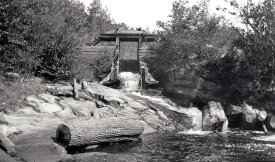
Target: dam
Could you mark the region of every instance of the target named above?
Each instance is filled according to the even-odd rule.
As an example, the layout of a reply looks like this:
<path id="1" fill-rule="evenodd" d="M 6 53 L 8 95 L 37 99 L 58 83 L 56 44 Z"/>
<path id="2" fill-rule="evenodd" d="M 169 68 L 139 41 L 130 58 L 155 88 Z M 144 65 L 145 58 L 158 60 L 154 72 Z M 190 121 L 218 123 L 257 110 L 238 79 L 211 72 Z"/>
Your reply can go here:
<path id="1" fill-rule="evenodd" d="M 101 81 L 101 84 L 107 85 L 119 82 L 121 88 L 126 89 L 132 90 L 139 89 L 146 89 L 147 85 L 157 84 L 158 83 L 150 74 L 147 65 L 143 59 L 152 59 L 157 54 L 149 48 L 149 43 L 156 41 L 156 35 L 147 33 L 144 31 L 128 30 L 124 30 L 116 29 L 111 31 L 101 34 L 100 35 L 93 45 L 94 46 L 85 47 L 83 51 L 85 55 L 92 55 L 106 53 L 110 53 L 112 60 L 112 64 L 111 71 L 106 78 Z"/>

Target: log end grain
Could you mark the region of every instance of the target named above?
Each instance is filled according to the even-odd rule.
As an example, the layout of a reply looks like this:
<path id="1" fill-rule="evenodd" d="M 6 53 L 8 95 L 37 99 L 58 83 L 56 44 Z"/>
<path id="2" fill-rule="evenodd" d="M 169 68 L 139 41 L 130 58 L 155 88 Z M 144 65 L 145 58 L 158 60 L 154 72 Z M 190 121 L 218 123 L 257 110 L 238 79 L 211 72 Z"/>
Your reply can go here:
<path id="1" fill-rule="evenodd" d="M 71 140 L 71 134 L 70 130 L 66 125 L 62 124 L 60 124 L 57 129 L 56 132 L 56 139 L 57 143 L 64 147 L 67 147 L 69 144 Z"/>

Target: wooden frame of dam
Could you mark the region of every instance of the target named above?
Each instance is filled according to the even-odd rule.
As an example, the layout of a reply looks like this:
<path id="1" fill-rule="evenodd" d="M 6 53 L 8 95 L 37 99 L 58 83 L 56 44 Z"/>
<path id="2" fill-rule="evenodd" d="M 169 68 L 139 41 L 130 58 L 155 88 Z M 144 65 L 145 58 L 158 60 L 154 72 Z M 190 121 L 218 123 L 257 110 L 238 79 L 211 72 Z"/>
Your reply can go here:
<path id="1" fill-rule="evenodd" d="M 147 66 L 145 62 L 144 63 L 144 58 L 150 59 L 156 56 L 156 52 L 149 49 L 148 44 L 156 41 L 156 35 L 147 33 L 145 31 L 125 30 L 115 29 L 100 35 L 93 45 L 94 46 L 88 46 L 83 48 L 83 54 L 88 60 L 99 55 L 106 53 L 112 55 L 113 60 L 112 63 L 111 71 L 106 78 L 101 81 L 101 84 L 106 85 L 111 85 L 116 84 L 120 81 L 119 74 L 123 72 L 131 72 L 135 74 L 139 74 L 140 78 L 139 83 L 139 89 L 146 89 L 148 85 L 154 85 L 158 83 L 150 74 Z"/>

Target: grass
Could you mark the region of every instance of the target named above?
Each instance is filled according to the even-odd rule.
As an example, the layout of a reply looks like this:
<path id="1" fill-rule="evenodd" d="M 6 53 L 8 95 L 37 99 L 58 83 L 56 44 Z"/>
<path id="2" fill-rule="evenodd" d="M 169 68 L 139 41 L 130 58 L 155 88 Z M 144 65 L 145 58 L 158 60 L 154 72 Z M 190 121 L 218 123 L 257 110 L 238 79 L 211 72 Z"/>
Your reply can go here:
<path id="1" fill-rule="evenodd" d="M 31 77 L 28 77 L 16 79 L 8 79 L 2 76 L 0 76 L 0 112 L 2 111 L 3 112 L 14 111 L 19 108 L 25 105 L 25 99 L 27 96 L 39 94 L 45 92 L 45 86 L 42 84 L 40 79 Z"/>

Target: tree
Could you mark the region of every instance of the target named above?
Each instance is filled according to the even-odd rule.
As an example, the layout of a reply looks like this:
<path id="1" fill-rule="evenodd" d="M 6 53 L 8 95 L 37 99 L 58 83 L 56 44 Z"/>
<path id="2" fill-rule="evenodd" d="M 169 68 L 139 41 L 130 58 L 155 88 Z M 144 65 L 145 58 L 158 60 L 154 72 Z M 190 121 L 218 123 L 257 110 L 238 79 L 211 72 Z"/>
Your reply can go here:
<path id="1" fill-rule="evenodd" d="M 76 57 L 78 52 L 77 47 L 82 45 L 83 30 L 86 19 L 85 7 L 77 1 L 71 0 L 11 0 L 7 1 L 1 1 L 0 31 L 1 37 L 0 36 L 1 72 L 14 71 L 22 73 L 31 73 L 47 77 L 50 79 L 56 79 L 65 78 L 71 75 L 71 66 L 73 63 L 74 57 Z"/>
<path id="2" fill-rule="evenodd" d="M 163 75 L 169 72 L 175 72 L 177 76 L 184 77 L 194 77 L 196 72 L 205 62 L 221 55 L 220 47 L 222 47 L 228 43 L 225 37 L 220 37 L 220 35 L 225 34 L 227 29 L 222 24 L 222 17 L 211 16 L 208 12 L 208 1 L 201 1 L 196 5 L 190 6 L 188 1 L 179 0 L 174 2 L 172 10 L 172 15 L 170 15 L 170 21 L 166 22 L 158 22 L 158 26 L 162 28 L 163 30 L 159 32 L 161 38 L 160 45 L 156 49 L 158 54 L 159 54 L 151 64 L 153 64 L 153 68 L 158 75 Z M 154 64 L 155 61 L 158 64 Z"/>
<path id="3" fill-rule="evenodd" d="M 103 8 L 102 4 L 100 0 L 93 0 L 88 9 L 88 13 L 87 22 L 86 26 L 88 31 L 89 36 L 88 37 L 87 43 L 90 44 L 99 36 L 99 34 L 116 28 L 114 24 L 112 19 L 111 19 L 107 9 Z"/>

